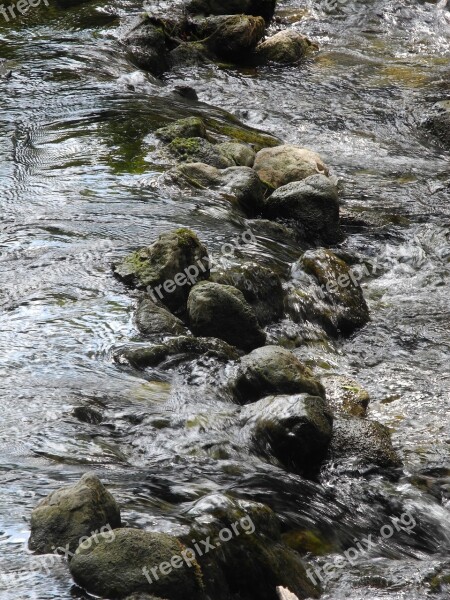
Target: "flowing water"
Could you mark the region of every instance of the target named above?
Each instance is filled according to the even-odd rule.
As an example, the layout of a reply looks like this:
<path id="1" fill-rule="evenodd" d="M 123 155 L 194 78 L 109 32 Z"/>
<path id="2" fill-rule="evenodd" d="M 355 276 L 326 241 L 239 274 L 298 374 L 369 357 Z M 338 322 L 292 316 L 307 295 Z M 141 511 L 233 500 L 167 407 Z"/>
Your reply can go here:
<path id="1" fill-rule="evenodd" d="M 445 5 L 413 1 L 321 2 L 280 1 L 278 14 L 320 44 L 321 52 L 301 66 L 236 69 L 202 66 L 170 72 L 163 84 L 128 64 L 116 41 L 120 18 L 139 12 L 142 7 L 130 1 L 53 4 L 51 0 L 10 23 L 0 22 L 0 178 L 0 289 L 2 308 L 0 319 L 0 598 L 70 599 L 75 593 L 65 563 L 58 561 L 46 574 L 26 551 L 30 512 L 40 498 L 91 468 L 105 481 L 121 504 L 126 524 L 179 534 L 187 529 L 190 508 L 207 494 L 223 492 L 268 503 L 280 515 L 286 527 L 313 527 L 321 531 L 339 552 L 370 532 L 378 532 L 396 510 L 410 510 L 418 524 L 412 533 L 395 535 L 325 584 L 324 599 L 418 599 L 431 597 L 429 580 L 449 567 L 450 536 L 450 314 L 449 291 L 450 251 L 450 154 L 418 126 L 433 101 L 450 98 L 450 14 Z M 312 329 L 295 351 L 324 372 L 351 375 L 371 393 L 369 416 L 388 425 L 406 467 L 400 481 L 330 472 L 320 483 L 306 482 L 248 454 L 232 421 L 237 408 L 218 393 L 214 378 L 223 376 L 218 365 L 207 360 L 193 363 L 186 378 L 170 364 L 143 374 L 114 364 L 110 352 L 119 345 L 138 338 L 132 322 L 133 296 L 112 277 L 110 264 L 130 250 L 152 242 L 158 233 L 181 225 L 193 228 L 213 252 L 248 226 L 244 218 L 233 213 L 226 202 L 169 189 L 156 183 L 163 166 L 152 155 L 155 128 L 170 120 L 195 113 L 219 123 L 228 119 L 225 110 L 252 126 L 319 152 L 341 181 L 346 239 L 342 250 L 375 261 L 376 269 L 363 283 L 372 321 L 346 341 L 330 342 Z M 300 253 L 292 242 L 262 233 L 242 253 L 285 271 Z M 104 415 L 99 424 L 82 423 L 72 414 L 75 408 L 89 405 Z M 194 87 L 200 102 L 186 100 L 170 91 L 179 84 Z M 431 595 L 436 598 L 449 598 L 449 587 Z M 292 323 L 285 324 L 292 338 L 300 334 Z"/>

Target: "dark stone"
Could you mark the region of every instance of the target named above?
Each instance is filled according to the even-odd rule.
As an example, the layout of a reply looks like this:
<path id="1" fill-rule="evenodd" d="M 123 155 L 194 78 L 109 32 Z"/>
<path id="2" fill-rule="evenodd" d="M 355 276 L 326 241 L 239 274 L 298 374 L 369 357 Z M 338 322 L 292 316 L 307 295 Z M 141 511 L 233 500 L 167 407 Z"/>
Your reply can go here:
<path id="1" fill-rule="evenodd" d="M 156 334 L 169 335 L 167 334 L 178 335 L 182 335 L 188 332 L 182 321 L 176 317 L 164 308 L 159 306 L 147 297 L 139 301 L 135 316 L 136 326 L 140 332 L 147 335 Z"/>
<path id="2" fill-rule="evenodd" d="M 152 23 L 148 17 L 140 17 L 135 19 L 121 41 L 125 44 L 130 59 L 136 66 L 157 76 L 163 74 L 169 67 L 169 56 L 166 44 L 164 33 Z"/>

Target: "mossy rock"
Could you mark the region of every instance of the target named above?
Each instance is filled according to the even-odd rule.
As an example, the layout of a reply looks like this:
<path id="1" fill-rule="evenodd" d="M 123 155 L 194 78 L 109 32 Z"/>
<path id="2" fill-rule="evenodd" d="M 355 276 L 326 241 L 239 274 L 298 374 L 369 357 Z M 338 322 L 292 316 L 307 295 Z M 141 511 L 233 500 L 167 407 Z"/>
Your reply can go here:
<path id="1" fill-rule="evenodd" d="M 295 355 L 288 350 L 277 346 L 267 346 L 257 349 L 241 359 L 235 375 L 230 382 L 235 398 L 242 404 L 253 402 L 265 396 L 276 394 L 300 394 L 305 393 L 324 398 L 326 393 L 320 382 L 315 379 L 311 371 L 300 362 Z"/>
<path id="2" fill-rule="evenodd" d="M 75 484 L 58 489 L 45 498 L 36 506 L 31 515 L 31 532 L 28 545 L 31 550 L 39 554 L 50 554 L 59 549 L 63 553 L 67 547 L 70 552 L 74 552 L 83 538 L 88 537 L 104 528 L 113 529 L 121 526 L 120 510 L 114 498 L 106 489 L 96 475 L 88 472 Z"/>
<path id="3" fill-rule="evenodd" d="M 295 63 L 311 54 L 314 51 L 318 49 L 318 46 L 312 42 L 306 37 L 294 30 L 283 30 L 259 43 L 256 49 L 255 54 L 256 61 L 259 63 L 273 62 L 283 64 L 290 64 Z"/>
<path id="4" fill-rule="evenodd" d="M 163 533 L 155 533 L 134 529 L 122 528 L 114 531 L 114 540 L 101 535 L 86 549 L 80 545 L 70 563 L 70 571 L 77 585 L 98 596 L 117 598 L 125 598 L 133 593 L 147 593 L 172 600 L 184 600 L 186 596 L 195 600 L 203 598 L 202 574 L 198 563 L 193 559 L 190 567 L 180 559 L 181 566 L 173 567 L 171 561 L 174 556 L 181 557 L 185 547 L 177 538 Z M 158 577 L 152 577 L 150 568 L 164 568 L 164 572 L 157 572 Z M 146 569 L 151 581 L 145 576 L 144 569 Z"/>
<path id="5" fill-rule="evenodd" d="M 206 248 L 199 240 L 195 233 L 185 228 L 181 228 L 174 231 L 161 234 L 151 246 L 137 250 L 129 255 L 119 263 L 113 266 L 114 274 L 126 284 L 139 289 L 146 289 L 151 298 L 156 302 L 160 301 L 171 310 L 182 312 L 185 308 L 190 287 L 199 280 L 207 279 L 209 275 L 209 257 Z"/>
<path id="6" fill-rule="evenodd" d="M 256 155 L 254 151 L 249 145 L 238 142 L 231 142 L 223 142 L 217 146 L 221 153 L 234 162 L 236 166 L 252 167 L 253 166 Z"/>
<path id="7" fill-rule="evenodd" d="M 168 146 L 169 151 L 180 160 L 188 162 L 192 162 L 205 163 L 220 169 L 224 169 L 228 167 L 234 166 L 234 162 L 228 158 L 215 146 L 203 138 L 195 137 L 191 138 L 175 138 Z"/>
<path id="8" fill-rule="evenodd" d="M 331 409 L 335 412 L 341 412 L 358 417 L 365 417 L 367 413 L 367 409 L 370 401 L 369 393 L 357 382 L 349 377 L 337 375 L 329 375 L 322 377 L 321 381 L 326 390 L 326 396 Z"/>
<path id="9" fill-rule="evenodd" d="M 204 120 L 208 128 L 218 134 L 231 138 L 232 140 L 241 142 L 249 145 L 257 152 L 264 148 L 268 148 L 282 145 L 282 141 L 276 137 L 256 129 L 244 126 L 237 118 L 229 114 L 226 121 L 210 117 L 205 117 Z"/>
<path id="10" fill-rule="evenodd" d="M 207 133 L 205 125 L 201 118 L 197 117 L 190 117 L 178 120 L 164 127 L 158 129 L 154 134 L 165 142 L 171 142 L 177 138 L 181 139 L 186 138 L 207 138 Z"/>
<path id="11" fill-rule="evenodd" d="M 323 535 L 317 531 L 302 529 L 298 530 L 292 530 L 282 534 L 282 539 L 285 544 L 300 554 L 311 554 L 315 556 L 321 556 L 333 553 L 334 548 L 332 544 L 323 538 Z"/>

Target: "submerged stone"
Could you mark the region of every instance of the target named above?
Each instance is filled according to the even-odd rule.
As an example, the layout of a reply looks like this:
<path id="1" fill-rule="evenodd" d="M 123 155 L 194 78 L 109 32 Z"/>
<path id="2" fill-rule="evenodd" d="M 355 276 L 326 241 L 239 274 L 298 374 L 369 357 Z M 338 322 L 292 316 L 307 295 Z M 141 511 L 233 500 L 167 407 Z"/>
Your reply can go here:
<path id="1" fill-rule="evenodd" d="M 245 350 L 250 350 L 265 344 L 266 335 L 259 326 L 255 315 L 252 309 L 241 292 L 234 287 L 211 282 L 202 282 L 193 287 L 190 293 L 188 301 L 188 316 L 191 329 L 196 335 L 216 337 Z"/>
<path id="2" fill-rule="evenodd" d="M 28 545 L 31 550 L 39 554 L 51 554 L 58 548 L 62 554 L 66 548 L 71 552 L 75 552 L 82 539 L 88 537 L 104 528 L 110 530 L 121 526 L 120 510 L 114 498 L 106 489 L 96 475 L 87 473 L 75 484 L 58 489 L 40 502 L 33 511 L 31 517 L 31 533 Z"/>
<path id="3" fill-rule="evenodd" d="M 286 468 L 307 478 L 314 478 L 317 474 L 323 461 L 326 457 L 332 434 L 332 417 L 323 398 L 304 394 L 270 396 L 256 402 L 243 407 L 241 415 L 244 428 L 254 452 L 271 461 L 282 464 Z"/>
<path id="4" fill-rule="evenodd" d="M 422 125 L 439 139 L 448 148 L 450 148 L 450 100 L 445 100 L 435 103 L 428 114 L 423 121 Z"/>

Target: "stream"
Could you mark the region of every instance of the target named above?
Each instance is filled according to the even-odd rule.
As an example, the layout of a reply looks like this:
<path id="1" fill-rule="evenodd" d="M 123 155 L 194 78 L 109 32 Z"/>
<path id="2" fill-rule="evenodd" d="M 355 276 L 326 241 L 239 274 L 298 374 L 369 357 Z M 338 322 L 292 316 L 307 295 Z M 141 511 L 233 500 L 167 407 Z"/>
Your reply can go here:
<path id="1" fill-rule="evenodd" d="M 417 523 L 413 533 L 393 536 L 324 583 L 323 600 L 413 600 L 450 598 L 450 585 L 435 589 L 429 582 L 450 569 L 450 152 L 419 125 L 433 102 L 450 98 L 450 12 L 445 4 L 414 0 L 320 1 L 280 0 L 276 14 L 316 42 L 321 50 L 301 65 L 231 68 L 210 64 L 174 69 L 159 80 L 129 64 L 117 42 L 122 18 L 139 14 L 143 5 L 133 0 L 74 2 L 50 0 L 7 24 L 0 15 L 0 544 L 0 600 L 89 598 L 76 588 L 62 559 L 48 572 L 35 568 L 27 546 L 31 511 L 40 499 L 92 469 L 106 484 L 120 504 L 125 524 L 178 535 L 186 531 L 190 507 L 206 495 L 224 493 L 269 504 L 287 527 L 315 527 L 331 542 L 330 556 L 372 532 L 376 534 L 396 511 L 409 510 Z M 193 114 L 225 124 L 230 113 L 245 124 L 319 153 L 339 180 L 345 235 L 341 251 L 371 260 L 375 270 L 362 281 L 372 320 L 348 339 L 330 340 L 312 326 L 307 333 L 285 323 L 297 355 L 323 372 L 352 377 L 371 393 L 368 416 L 388 426 L 404 465 L 401 479 L 329 471 L 319 482 L 308 482 L 235 447 L 238 433 L 229 425 L 233 407 L 215 396 L 215 366 L 201 360 L 192 366 L 188 387 L 173 364 L 143 374 L 113 363 L 113 349 L 139 338 L 133 322 L 134 295 L 112 276 L 111 264 L 139 246 L 149 245 L 161 232 L 189 226 L 213 253 L 249 226 L 243 217 L 233 213 L 226 202 L 158 185 L 164 165 L 154 160 L 155 129 L 172 120 Z M 274 239 L 262 228 L 242 255 L 282 271 L 298 258 L 298 249 L 290 239 Z M 75 408 L 90 406 L 103 414 L 101 423 L 79 422 Z M 195 88 L 198 102 L 172 93 L 179 85 Z M 327 560 L 327 554 L 306 561 L 319 566 Z"/>

